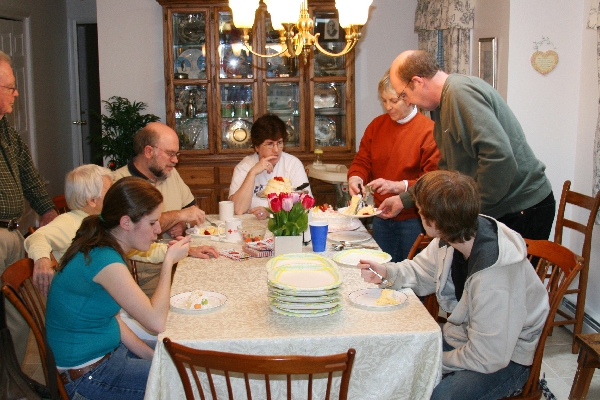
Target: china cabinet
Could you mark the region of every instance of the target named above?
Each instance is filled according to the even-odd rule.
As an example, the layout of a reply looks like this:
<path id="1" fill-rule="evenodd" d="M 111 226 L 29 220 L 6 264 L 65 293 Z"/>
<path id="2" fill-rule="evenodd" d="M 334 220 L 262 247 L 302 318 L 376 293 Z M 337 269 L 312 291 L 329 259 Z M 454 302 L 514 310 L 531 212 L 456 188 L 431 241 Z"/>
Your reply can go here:
<path id="1" fill-rule="evenodd" d="M 277 114 L 287 125 L 287 137 L 285 151 L 298 157 L 306 165 L 313 162 L 315 149 L 323 150 L 322 162 L 350 165 L 355 153 L 354 51 L 340 57 L 331 57 L 313 48 L 307 58 L 279 56 L 265 58 L 253 55 L 242 42 L 242 31 L 235 28 L 227 0 L 157 0 L 163 8 L 166 123 L 176 130 L 180 139 L 181 154 L 177 169 L 196 197 L 200 207 L 208 213 L 218 213 L 218 201 L 226 200 L 234 167 L 244 157 L 252 152 L 250 130 L 254 119 L 266 113 Z M 308 0 L 309 12 L 315 23 L 314 31 L 320 33 L 319 44 L 330 52 L 339 52 L 345 45 L 344 30 L 339 27 L 334 0 Z M 272 28 L 266 6 L 261 2 L 250 37 L 251 48 L 261 54 L 278 54 L 281 50 L 278 32 Z M 335 192 L 333 186 L 324 182 L 311 180 L 311 186 L 318 202 L 335 203 Z"/>

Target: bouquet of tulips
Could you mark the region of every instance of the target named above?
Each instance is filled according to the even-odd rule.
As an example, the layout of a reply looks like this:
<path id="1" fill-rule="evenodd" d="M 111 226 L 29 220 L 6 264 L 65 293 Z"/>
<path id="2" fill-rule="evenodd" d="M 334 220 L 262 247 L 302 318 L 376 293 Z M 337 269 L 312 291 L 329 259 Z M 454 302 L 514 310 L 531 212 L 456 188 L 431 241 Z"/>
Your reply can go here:
<path id="1" fill-rule="evenodd" d="M 268 199 L 270 208 L 266 210 L 274 217 L 269 219 L 268 228 L 275 236 L 297 236 L 307 229 L 308 225 L 308 212 L 315 205 L 315 200 L 312 196 L 302 193 L 293 192 L 291 193 L 282 193 L 276 194 L 272 193 L 268 195 Z"/>

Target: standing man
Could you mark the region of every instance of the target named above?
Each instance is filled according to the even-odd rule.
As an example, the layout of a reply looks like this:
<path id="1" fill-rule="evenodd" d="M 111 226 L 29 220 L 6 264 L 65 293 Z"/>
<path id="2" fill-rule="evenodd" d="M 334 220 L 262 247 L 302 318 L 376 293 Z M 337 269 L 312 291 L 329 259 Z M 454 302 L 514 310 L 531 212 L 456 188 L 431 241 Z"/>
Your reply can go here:
<path id="1" fill-rule="evenodd" d="M 411 50 L 402 53 L 393 61 L 390 74 L 391 82 L 399 97 L 432 112 L 434 123 L 434 137 L 441 154 L 439 168 L 445 170 L 455 170 L 474 178 L 481 197 L 481 213 L 495 218 L 526 238 L 535 239 L 548 239 L 555 214 L 555 202 L 551 185 L 545 174 L 545 165 L 537 159 L 527 142 L 522 128 L 511 110 L 496 90 L 484 81 L 476 77 L 457 74 L 448 75 L 440 69 L 434 57 L 425 51 Z M 382 202 L 383 215 L 395 216 L 404 208 L 414 206 L 410 193 L 402 193 Z"/>
<path id="2" fill-rule="evenodd" d="M 42 178 L 34 166 L 28 147 L 17 132 L 10 126 L 5 116 L 13 111 L 13 105 L 18 93 L 11 65 L 11 58 L 0 50 L 0 207 L 0 275 L 11 264 L 25 257 L 23 244 L 24 238 L 18 230 L 17 220 L 21 217 L 24 207 L 24 198 L 28 200 L 32 208 L 41 216 L 40 226 L 44 226 L 53 220 L 57 215 Z M 7 324 L 13 338 L 16 354 L 20 363 L 24 360 L 29 332 L 28 325 L 17 310 L 7 300 L 4 305 L 6 310 Z"/>
<path id="3" fill-rule="evenodd" d="M 162 193 L 164 208 L 160 218 L 161 232 L 173 238 L 184 234 L 186 221 L 193 225 L 199 225 L 204 222 L 205 213 L 196 206 L 196 201 L 189 188 L 183 181 L 175 168 L 178 161 L 179 151 L 179 140 L 175 131 L 166 125 L 159 122 L 154 122 L 148 124 L 134 135 L 134 157 L 128 164 L 114 172 L 114 181 L 126 176 L 136 176 L 145 179 L 154 185 Z M 138 276 L 140 285 L 146 294 L 151 295 L 156 286 L 161 268 L 161 264 L 146 264 L 138 263 Z"/>

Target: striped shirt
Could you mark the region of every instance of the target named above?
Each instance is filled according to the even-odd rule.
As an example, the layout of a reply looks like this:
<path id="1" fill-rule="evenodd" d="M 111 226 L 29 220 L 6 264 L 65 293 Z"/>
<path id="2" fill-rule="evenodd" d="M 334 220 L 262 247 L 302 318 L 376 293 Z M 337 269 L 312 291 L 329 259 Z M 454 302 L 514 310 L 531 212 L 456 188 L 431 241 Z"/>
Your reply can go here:
<path id="1" fill-rule="evenodd" d="M 24 197 L 28 200 L 31 206 L 40 216 L 54 208 L 42 178 L 34 166 L 28 147 L 19 134 L 9 125 L 5 116 L 0 121 L 0 219 L 18 218 L 22 215 L 24 207 Z"/>

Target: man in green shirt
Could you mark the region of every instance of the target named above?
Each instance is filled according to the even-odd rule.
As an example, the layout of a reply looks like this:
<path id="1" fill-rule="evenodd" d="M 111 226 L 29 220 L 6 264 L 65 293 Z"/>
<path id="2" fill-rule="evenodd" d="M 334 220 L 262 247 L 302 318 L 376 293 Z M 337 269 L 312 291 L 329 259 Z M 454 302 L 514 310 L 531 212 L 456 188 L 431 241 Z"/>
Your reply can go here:
<path id="1" fill-rule="evenodd" d="M 32 208 L 41 216 L 40 226 L 47 224 L 54 219 L 57 215 L 42 178 L 34 166 L 28 147 L 17 132 L 9 125 L 5 115 L 13 112 L 13 105 L 18 94 L 9 56 L 0 51 L 0 275 L 11 264 L 25 257 L 23 242 L 24 238 L 18 230 L 17 220 L 21 217 L 24 207 L 24 199 L 28 200 Z M 29 334 L 29 329 L 27 324 L 20 314 L 7 300 L 5 303 L 7 323 L 13 339 L 18 360 L 22 362 L 24 358 Z"/>
<path id="2" fill-rule="evenodd" d="M 494 88 L 477 77 L 454 74 L 448 75 L 440 69 L 434 57 L 425 51 L 411 50 L 400 54 L 392 64 L 390 72 L 391 83 L 399 96 L 424 109 L 432 111 L 434 123 L 434 138 L 441 154 L 439 169 L 455 170 L 472 177 L 475 181 L 481 197 L 481 213 L 493 217 L 521 234 L 524 238 L 537 239 L 548 239 L 555 214 L 555 202 L 551 185 L 545 174 L 545 165 L 537 159 L 528 144 L 520 124 L 506 103 Z M 397 215 L 402 209 L 415 206 L 409 192 L 387 199 L 381 205 L 382 215 L 387 217 Z"/>

